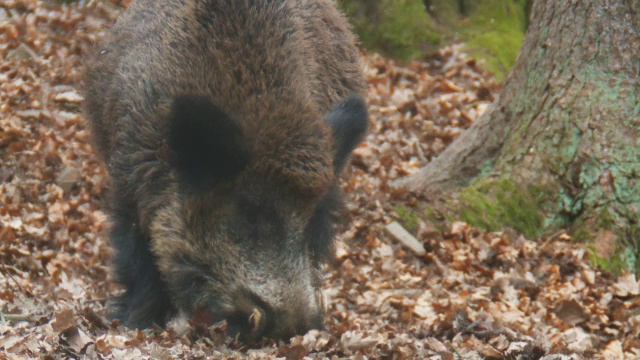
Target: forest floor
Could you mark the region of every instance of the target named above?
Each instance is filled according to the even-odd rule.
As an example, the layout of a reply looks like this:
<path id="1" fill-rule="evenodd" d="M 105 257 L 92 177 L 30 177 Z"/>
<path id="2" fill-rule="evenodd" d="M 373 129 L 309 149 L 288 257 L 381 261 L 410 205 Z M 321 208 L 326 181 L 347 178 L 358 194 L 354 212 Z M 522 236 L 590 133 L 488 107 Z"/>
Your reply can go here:
<path id="1" fill-rule="evenodd" d="M 454 138 L 486 110 L 501 89 L 487 72 L 455 46 L 446 47 L 427 62 L 415 62 L 401 66 L 375 55 L 363 55 L 369 86 L 371 132 L 356 152 L 342 185 L 347 194 L 347 214 L 338 239 L 337 264 L 325 271 L 323 290 L 329 300 L 326 328 L 287 341 L 244 345 L 225 337 L 223 323 L 209 328 L 193 327 L 184 319 L 173 320 L 166 329 L 137 331 L 106 320 L 106 301 L 119 290 L 109 279 L 108 221 L 100 206 L 107 175 L 91 149 L 81 112 L 82 98 L 79 89 L 82 58 L 122 9 L 105 2 L 82 2 L 61 6 L 52 1 L 3 0 L 0 9 L 0 359 L 42 358 L 135 359 L 275 358 L 438 359 L 640 359 L 640 284 L 632 274 L 611 275 L 589 264 L 589 251 L 562 232 L 540 239 L 526 239 L 511 231 L 487 233 L 458 221 L 429 222 L 407 212 L 420 200 L 409 194 L 393 194 L 387 183 L 413 172 L 443 150 Z M 384 232 L 385 225 L 397 220 L 423 244 L 427 254 L 417 255 Z"/>

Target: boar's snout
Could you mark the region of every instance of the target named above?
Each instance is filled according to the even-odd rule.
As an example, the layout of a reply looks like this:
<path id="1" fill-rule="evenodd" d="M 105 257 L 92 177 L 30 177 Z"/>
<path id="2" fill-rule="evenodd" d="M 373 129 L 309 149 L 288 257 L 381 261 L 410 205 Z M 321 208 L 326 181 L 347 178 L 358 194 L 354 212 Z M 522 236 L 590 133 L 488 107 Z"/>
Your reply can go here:
<path id="1" fill-rule="evenodd" d="M 319 289 L 311 299 L 303 296 L 284 298 L 279 306 L 273 306 L 269 304 L 253 292 L 247 291 L 238 296 L 235 302 L 235 308 L 225 314 L 219 314 L 212 318 L 224 318 L 227 323 L 228 336 L 237 337 L 242 341 L 249 342 L 266 338 L 287 340 L 291 337 L 300 334 L 304 334 L 312 329 L 319 329 L 323 328 L 324 306 L 324 299 Z"/>

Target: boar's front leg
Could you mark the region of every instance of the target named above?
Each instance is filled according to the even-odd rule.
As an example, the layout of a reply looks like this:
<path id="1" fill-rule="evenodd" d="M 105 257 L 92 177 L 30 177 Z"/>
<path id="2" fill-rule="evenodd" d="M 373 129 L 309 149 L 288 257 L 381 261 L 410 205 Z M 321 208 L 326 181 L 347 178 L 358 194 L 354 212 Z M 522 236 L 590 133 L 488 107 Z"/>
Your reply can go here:
<path id="1" fill-rule="evenodd" d="M 116 251 L 113 259 L 116 281 L 125 287 L 125 293 L 115 299 L 113 318 L 117 319 L 128 326 L 140 328 L 147 328 L 153 325 L 164 326 L 172 307 L 164 284 L 155 263 L 155 259 L 149 247 L 149 239 L 144 236 L 136 224 L 131 208 L 121 209 L 114 214 L 114 224 L 111 235 L 111 242 Z"/>

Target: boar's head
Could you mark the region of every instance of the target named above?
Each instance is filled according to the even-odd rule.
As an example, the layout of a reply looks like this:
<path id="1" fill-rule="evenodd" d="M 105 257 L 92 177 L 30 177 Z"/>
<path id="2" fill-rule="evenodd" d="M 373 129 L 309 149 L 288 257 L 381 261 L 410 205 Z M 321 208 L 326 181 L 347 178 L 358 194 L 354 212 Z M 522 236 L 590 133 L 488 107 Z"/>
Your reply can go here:
<path id="1" fill-rule="evenodd" d="M 319 285 L 318 266 L 332 255 L 332 216 L 340 202 L 336 177 L 345 165 L 351 152 L 363 137 L 368 126 L 366 106 L 359 96 L 349 96 L 323 117 L 307 113 L 279 112 L 275 109 L 269 110 L 269 119 L 262 121 L 241 121 L 230 116 L 206 97 L 184 96 L 174 100 L 167 137 L 171 167 L 176 185 L 167 191 L 166 204 L 162 204 L 151 226 L 152 250 L 175 305 L 189 316 L 206 316 L 211 321 L 227 320 L 229 334 L 248 341 L 264 337 L 284 338 L 322 326 L 324 311 Z"/>

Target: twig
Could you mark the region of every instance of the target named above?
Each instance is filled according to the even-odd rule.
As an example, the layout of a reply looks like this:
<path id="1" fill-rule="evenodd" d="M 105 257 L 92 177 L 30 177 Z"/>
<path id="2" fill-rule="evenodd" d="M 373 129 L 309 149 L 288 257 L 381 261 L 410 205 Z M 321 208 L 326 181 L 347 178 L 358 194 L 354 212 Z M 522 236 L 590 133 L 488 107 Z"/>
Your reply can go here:
<path id="1" fill-rule="evenodd" d="M 97 298 L 89 299 L 85 300 L 86 303 L 94 303 L 98 302 L 101 303 L 107 301 L 111 299 L 110 297 L 99 297 L 101 298 Z"/>
<path id="2" fill-rule="evenodd" d="M 2 267 L 4 271 L 8 276 L 23 292 L 32 297 L 33 295 L 32 293 L 23 287 L 21 285 L 8 270 L 6 266 L 3 264 L 2 263 Z"/>
<path id="3" fill-rule="evenodd" d="M 8 304 L 4 304 L 4 305 L 0 311 L 0 322 L 11 321 L 9 322 L 26 321 L 31 320 L 33 315 L 31 314 L 9 314 L 5 313 Z"/>
<path id="4" fill-rule="evenodd" d="M 0 318 L 3 322 L 5 321 L 14 322 L 25 321 L 29 321 L 33 319 L 33 315 L 31 314 L 10 314 L 0 313 Z"/>

